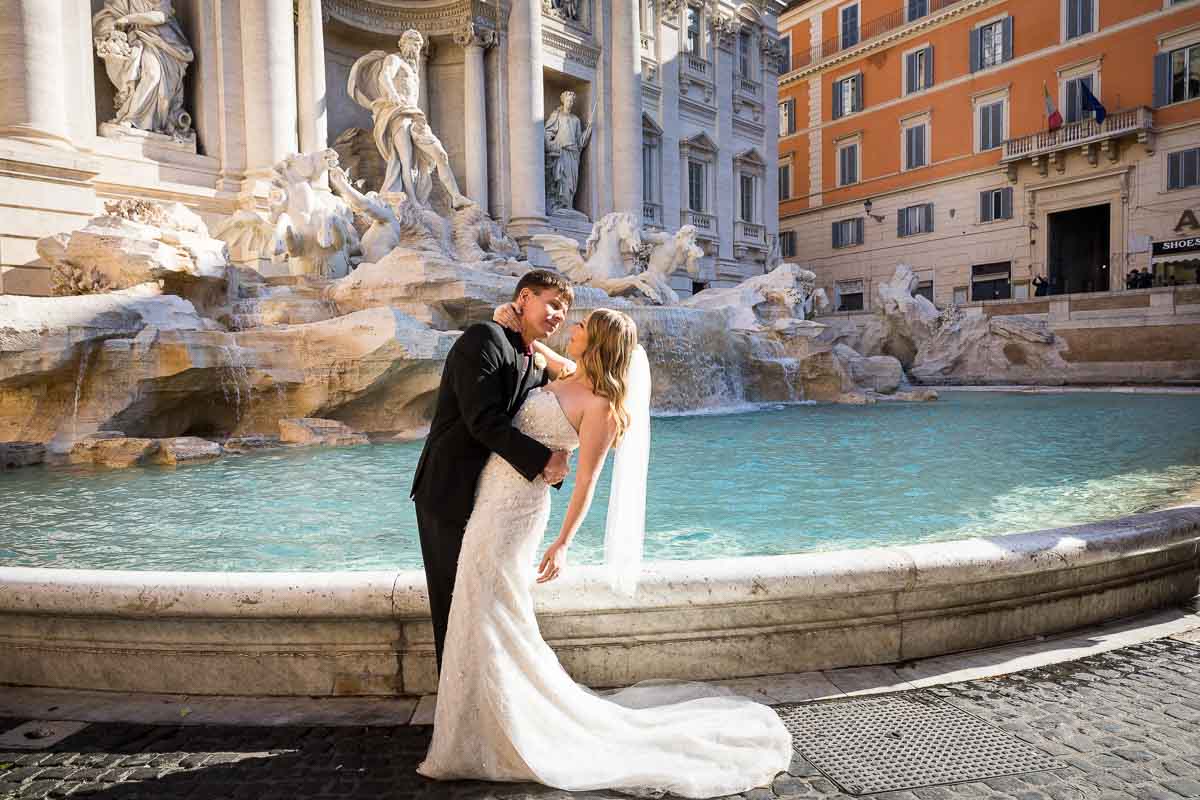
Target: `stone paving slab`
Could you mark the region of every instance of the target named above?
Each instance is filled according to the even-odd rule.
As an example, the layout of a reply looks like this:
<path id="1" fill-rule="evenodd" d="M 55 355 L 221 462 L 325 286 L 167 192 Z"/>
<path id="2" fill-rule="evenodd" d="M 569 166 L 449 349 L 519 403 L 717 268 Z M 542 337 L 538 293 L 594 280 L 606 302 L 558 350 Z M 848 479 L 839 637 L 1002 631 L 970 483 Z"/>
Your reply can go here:
<path id="1" fill-rule="evenodd" d="M 297 798 L 421 798 L 457 800 L 613 800 L 624 796 L 610 791 L 572 794 L 533 785 L 428 782 L 414 772 L 429 742 L 430 728 L 410 725 L 338 727 L 94 723 L 43 751 L 0 751 L 0 798 L 95 797 L 107 800 L 194 798 L 201 800 L 293 800 Z M 1200 797 L 1200 644 L 1168 637 L 1004 676 L 960 682 L 924 689 L 1069 765 L 1063 769 L 866 796 L 874 800 L 1172 800 Z M 741 800 L 850 798 L 799 756 L 772 784 L 737 796 Z M 30 720 L 11 716 L 0 718 L 0 729 L 7 730 Z"/>

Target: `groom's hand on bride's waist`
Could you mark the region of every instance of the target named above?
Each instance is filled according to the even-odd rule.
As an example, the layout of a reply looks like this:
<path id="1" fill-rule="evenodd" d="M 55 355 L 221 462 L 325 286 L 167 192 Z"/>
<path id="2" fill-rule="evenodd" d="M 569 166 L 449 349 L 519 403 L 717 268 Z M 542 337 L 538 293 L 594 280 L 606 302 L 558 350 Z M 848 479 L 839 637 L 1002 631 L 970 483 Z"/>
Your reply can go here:
<path id="1" fill-rule="evenodd" d="M 553 451 L 549 460 L 543 470 L 542 476 L 546 483 L 552 485 L 557 484 L 563 481 L 569 472 L 568 455 L 567 451 Z"/>

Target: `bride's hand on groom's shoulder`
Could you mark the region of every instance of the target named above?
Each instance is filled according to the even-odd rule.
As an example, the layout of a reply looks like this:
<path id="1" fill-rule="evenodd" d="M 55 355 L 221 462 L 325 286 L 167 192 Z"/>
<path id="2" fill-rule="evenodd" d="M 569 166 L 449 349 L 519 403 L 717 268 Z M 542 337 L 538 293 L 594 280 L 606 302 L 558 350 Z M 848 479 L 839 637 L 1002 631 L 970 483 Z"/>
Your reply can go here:
<path id="1" fill-rule="evenodd" d="M 510 302 L 501 305 L 496 308 L 492 319 L 501 326 L 518 333 L 522 331 L 521 322 L 521 318 L 516 309 L 515 304 Z"/>
<path id="2" fill-rule="evenodd" d="M 545 583 L 558 577 L 566 565 L 567 545 L 557 540 L 547 549 L 540 563 L 538 571 L 537 583 Z"/>

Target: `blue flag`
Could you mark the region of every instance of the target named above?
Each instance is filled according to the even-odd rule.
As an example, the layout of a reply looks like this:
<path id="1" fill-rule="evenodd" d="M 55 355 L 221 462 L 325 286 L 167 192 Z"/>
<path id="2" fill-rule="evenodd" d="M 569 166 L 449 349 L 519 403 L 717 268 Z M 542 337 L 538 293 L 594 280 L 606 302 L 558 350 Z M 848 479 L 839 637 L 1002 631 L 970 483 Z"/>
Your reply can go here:
<path id="1" fill-rule="evenodd" d="M 1099 124 L 1103 123 L 1107 115 L 1107 111 L 1103 104 L 1093 95 L 1086 83 L 1080 82 L 1081 98 L 1081 109 L 1084 111 L 1090 111 L 1094 112 L 1095 121 Z"/>

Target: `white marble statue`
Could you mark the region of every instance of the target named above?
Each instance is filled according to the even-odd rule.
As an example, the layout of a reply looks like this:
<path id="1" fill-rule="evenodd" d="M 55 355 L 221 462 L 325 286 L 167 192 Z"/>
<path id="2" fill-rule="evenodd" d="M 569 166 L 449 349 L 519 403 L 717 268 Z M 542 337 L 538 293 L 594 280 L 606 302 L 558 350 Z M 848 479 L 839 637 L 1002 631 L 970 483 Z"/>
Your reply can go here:
<path id="1" fill-rule="evenodd" d="M 590 140 L 595 109 L 586 127 L 572 110 L 577 95 L 572 91 L 564 91 L 560 97 L 560 106 L 551 113 L 545 124 L 546 182 L 547 212 L 552 213 L 562 210 L 573 212 L 578 183 L 581 157 Z"/>
<path id="2" fill-rule="evenodd" d="M 790 262 L 784 262 L 770 272 L 752 277 L 733 287 L 706 289 L 683 301 L 684 306 L 725 312 L 731 330 L 761 331 L 782 320 L 804 320 L 814 298 L 816 274 Z"/>
<path id="3" fill-rule="evenodd" d="M 330 185 L 353 209 L 371 222 L 367 231 L 361 235 L 360 242 L 363 261 L 371 263 L 378 262 L 395 248 L 400 245 L 403 237 L 403 229 L 395 210 L 376 192 L 372 191 L 365 193 L 358 191 L 351 182 L 347 173 L 339 167 L 334 167 L 329 170 Z"/>
<path id="4" fill-rule="evenodd" d="M 290 155 L 275 166 L 272 183 L 275 194 L 272 203 L 272 218 L 275 228 L 272 256 L 277 262 L 287 258 L 290 273 L 335 278 L 344 277 L 351 270 L 351 255 L 359 249 L 359 237 L 354 225 L 354 215 L 350 205 L 323 186 L 325 175 L 338 165 L 338 156 L 331 148 L 312 153 Z"/>
<path id="5" fill-rule="evenodd" d="M 183 75 L 195 56 L 175 16 L 171 0 L 105 0 L 104 6 L 93 18 L 93 36 L 97 56 L 104 61 L 107 75 L 116 88 L 114 124 L 169 135 L 181 140 L 192 135 L 192 118 L 183 108 Z"/>
<path id="6" fill-rule="evenodd" d="M 699 278 L 699 262 L 705 253 L 697 243 L 697 229 L 691 225 L 685 225 L 673 234 L 657 231 L 642 231 L 643 239 L 651 248 L 645 271 L 635 276 L 639 281 L 638 287 L 652 303 L 659 305 L 678 305 L 681 299 L 670 285 L 670 276 L 681 268 L 694 278 Z"/>
<path id="7" fill-rule="evenodd" d="M 473 202 L 460 192 L 445 150 L 418 104 L 419 92 L 419 57 L 424 41 L 420 33 L 411 29 L 404 32 L 399 41 L 400 53 L 391 55 L 379 49 L 359 58 L 351 68 L 347 85 L 350 96 L 361 106 L 372 111 L 375 143 L 387 162 L 387 171 L 380 192 L 384 196 L 403 193 L 409 201 L 428 208 L 434 172 L 449 195 L 453 208 L 465 207 Z"/>
<path id="8" fill-rule="evenodd" d="M 642 246 L 640 223 L 632 214 L 614 211 L 596 222 L 586 242 L 584 256 L 580 256 L 578 244 L 574 239 L 554 234 L 539 234 L 532 237 L 532 241 L 546 252 L 558 269 L 576 283 L 594 286 L 612 295 L 618 295 L 636 284 L 627 265 L 626 254 Z"/>

